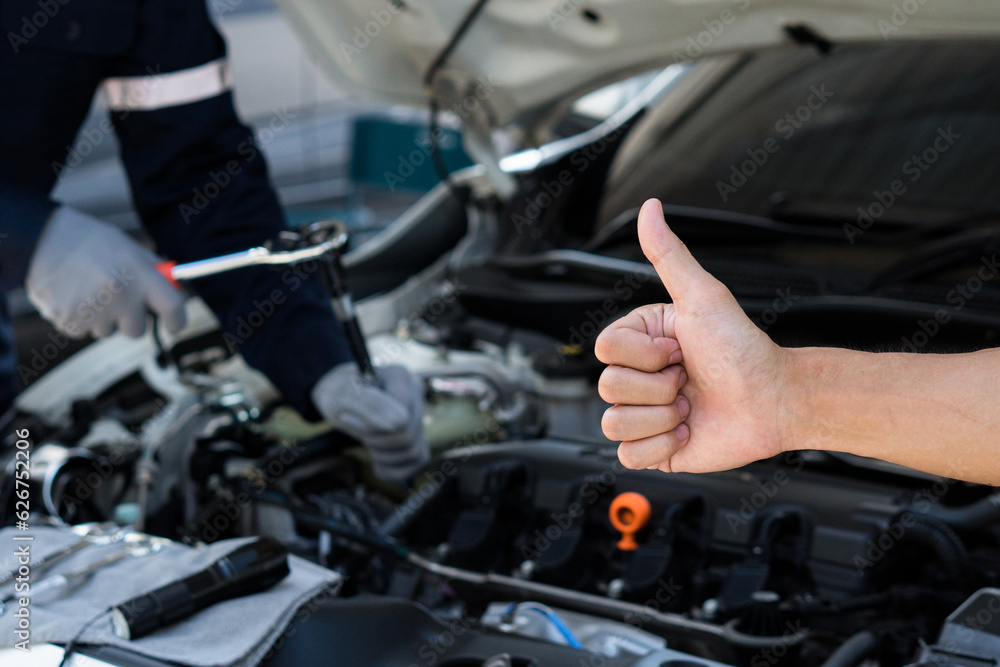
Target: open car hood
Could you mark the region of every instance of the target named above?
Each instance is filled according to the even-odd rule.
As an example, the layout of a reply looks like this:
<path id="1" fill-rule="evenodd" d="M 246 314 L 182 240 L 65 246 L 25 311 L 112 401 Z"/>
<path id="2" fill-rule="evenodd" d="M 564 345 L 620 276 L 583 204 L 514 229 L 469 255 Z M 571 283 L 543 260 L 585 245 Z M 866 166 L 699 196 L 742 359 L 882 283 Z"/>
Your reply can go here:
<path id="1" fill-rule="evenodd" d="M 992 37 L 1000 33 L 1000 4 L 992 0 L 952 0 L 936 3 L 920 0 L 564 0 L 488 0 L 428 85 L 428 74 L 476 1 L 438 0 L 277 0 L 316 58 L 341 86 L 381 102 L 427 106 L 432 90 L 441 108 L 461 111 L 461 105 L 485 107 L 491 125 L 498 128 L 531 115 L 547 115 L 589 91 L 638 72 L 717 53 L 767 48 L 793 40 L 836 43 L 883 40 Z"/>

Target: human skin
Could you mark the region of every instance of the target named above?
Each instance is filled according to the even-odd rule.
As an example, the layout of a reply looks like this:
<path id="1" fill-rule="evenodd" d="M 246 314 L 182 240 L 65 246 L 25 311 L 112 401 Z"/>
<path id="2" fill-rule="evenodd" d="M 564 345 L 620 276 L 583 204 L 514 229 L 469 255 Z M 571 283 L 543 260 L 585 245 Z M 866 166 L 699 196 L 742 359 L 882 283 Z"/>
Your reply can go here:
<path id="1" fill-rule="evenodd" d="M 598 384 L 601 397 L 614 405 L 606 411 L 602 424 L 606 437 L 621 442 L 618 452 L 622 464 L 633 469 L 654 468 L 666 472 L 706 472 L 728 470 L 790 450 L 808 449 L 843 452 L 885 460 L 937 475 L 1000 486 L 1000 349 L 950 355 L 873 353 L 832 348 L 782 348 L 752 323 L 727 288 L 703 269 L 665 223 L 659 201 L 648 200 L 639 214 L 639 238 L 644 253 L 653 265 L 674 303 L 643 306 L 607 327 L 596 340 L 596 357 L 607 366 Z"/>

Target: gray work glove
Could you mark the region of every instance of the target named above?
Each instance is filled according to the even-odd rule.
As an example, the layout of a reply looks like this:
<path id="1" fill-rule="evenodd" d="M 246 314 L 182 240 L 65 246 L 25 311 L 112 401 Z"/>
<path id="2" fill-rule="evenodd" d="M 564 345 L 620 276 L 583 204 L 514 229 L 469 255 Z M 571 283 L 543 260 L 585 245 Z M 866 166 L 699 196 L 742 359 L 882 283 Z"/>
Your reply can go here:
<path id="1" fill-rule="evenodd" d="M 311 392 L 312 403 L 329 424 L 362 442 L 372 458 L 375 475 L 381 479 L 399 482 L 406 481 L 422 469 L 430 459 L 429 448 L 423 433 L 424 393 L 422 381 L 402 366 L 390 365 L 377 369 L 378 383 L 374 384 L 362 379 L 357 365 L 353 361 L 336 366 L 319 379 Z"/>
<path id="2" fill-rule="evenodd" d="M 32 257 L 25 283 L 28 297 L 42 315 L 70 337 L 79 338 L 89 333 L 97 337 L 108 336 L 116 327 L 128 336 L 138 337 L 145 332 L 148 310 L 156 314 L 171 333 L 179 332 L 186 323 L 183 294 L 172 286 L 156 269 L 158 258 L 116 227 L 68 207 L 59 207 L 46 223 Z"/>

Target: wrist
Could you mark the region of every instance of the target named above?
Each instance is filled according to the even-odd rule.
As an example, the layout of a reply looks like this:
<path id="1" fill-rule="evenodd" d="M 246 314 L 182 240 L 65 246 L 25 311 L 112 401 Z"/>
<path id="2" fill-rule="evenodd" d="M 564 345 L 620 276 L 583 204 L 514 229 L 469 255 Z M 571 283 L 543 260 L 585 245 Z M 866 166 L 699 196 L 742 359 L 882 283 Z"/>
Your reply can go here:
<path id="1" fill-rule="evenodd" d="M 817 416 L 811 407 L 818 377 L 822 348 L 779 348 L 779 383 L 776 431 L 781 452 L 816 448 L 813 443 L 815 437 L 810 431 Z"/>

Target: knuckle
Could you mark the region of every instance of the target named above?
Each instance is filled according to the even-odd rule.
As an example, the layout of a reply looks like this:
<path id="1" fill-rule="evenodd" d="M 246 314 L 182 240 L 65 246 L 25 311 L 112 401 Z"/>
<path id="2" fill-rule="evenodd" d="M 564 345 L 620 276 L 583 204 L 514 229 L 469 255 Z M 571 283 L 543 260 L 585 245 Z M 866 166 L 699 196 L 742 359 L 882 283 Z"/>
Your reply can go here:
<path id="1" fill-rule="evenodd" d="M 678 424 L 683 421 L 684 417 L 681 413 L 681 406 L 676 399 L 670 405 L 670 419 L 673 421 L 674 425 Z"/>
<path id="2" fill-rule="evenodd" d="M 679 421 L 679 412 L 676 407 L 676 405 L 664 405 L 660 423 L 665 434 L 675 428 Z"/>
<path id="3" fill-rule="evenodd" d="M 613 407 L 606 410 L 602 418 L 602 429 L 607 438 L 613 440 L 620 440 L 619 435 L 619 420 L 615 408 Z"/>
<path id="4" fill-rule="evenodd" d="M 602 373 L 598 383 L 598 391 L 601 398 L 609 403 L 615 403 L 619 402 L 620 389 L 619 372 L 615 367 L 608 367 Z"/>
<path id="5" fill-rule="evenodd" d="M 610 378 L 609 369 L 605 369 L 601 374 L 598 383 L 598 393 L 601 398 L 607 402 L 612 402 L 611 397 L 612 382 Z"/>
<path id="6" fill-rule="evenodd" d="M 678 376 L 673 372 L 660 379 L 657 385 L 657 391 L 656 395 L 658 404 L 668 405 L 673 403 L 676 398 L 679 388 Z"/>
<path id="7" fill-rule="evenodd" d="M 621 443 L 618 448 L 618 458 L 622 465 L 629 469 L 636 470 L 641 469 L 642 467 L 637 460 L 637 458 L 633 449 L 628 443 Z"/>
<path id="8" fill-rule="evenodd" d="M 609 339 L 609 335 L 606 330 L 599 335 L 595 342 L 595 355 L 600 362 L 607 364 L 611 362 L 614 344 Z"/>

